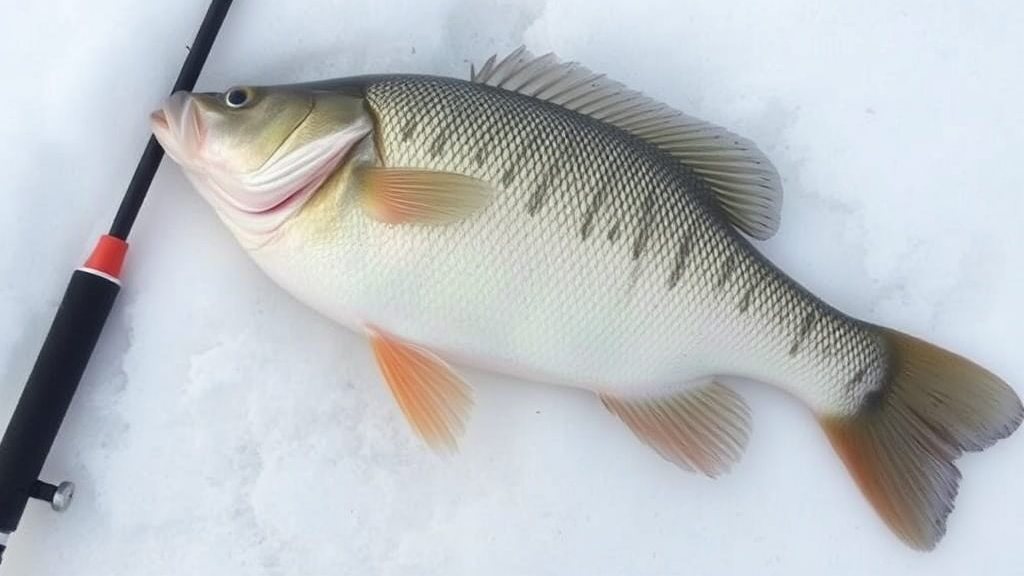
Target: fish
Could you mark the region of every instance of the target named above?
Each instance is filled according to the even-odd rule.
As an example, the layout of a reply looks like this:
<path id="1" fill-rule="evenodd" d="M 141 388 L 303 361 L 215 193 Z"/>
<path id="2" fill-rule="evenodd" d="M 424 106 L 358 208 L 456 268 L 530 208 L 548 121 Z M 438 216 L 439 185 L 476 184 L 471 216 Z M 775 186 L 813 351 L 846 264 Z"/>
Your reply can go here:
<path id="1" fill-rule="evenodd" d="M 259 267 L 285 291 L 326 317 L 366 337 L 384 381 L 414 433 L 438 453 L 454 453 L 472 410 L 474 391 L 456 367 L 473 367 L 531 381 L 588 390 L 611 415 L 663 458 L 683 469 L 717 478 L 738 463 L 751 434 L 751 409 L 735 386 L 740 379 L 777 387 L 806 405 L 866 499 L 893 533 L 913 550 L 932 550 L 944 535 L 962 475 L 954 461 L 964 453 L 983 450 L 1017 430 L 1024 411 L 1014 388 L 974 362 L 908 334 L 847 315 L 810 292 L 762 255 L 755 242 L 771 238 L 780 227 L 783 193 L 780 174 L 756 144 L 722 127 L 695 118 L 572 61 L 519 49 L 500 59 L 493 55 L 467 79 L 415 74 L 376 74 L 285 85 L 239 85 L 217 93 L 174 93 L 150 117 L 158 141 Z"/>

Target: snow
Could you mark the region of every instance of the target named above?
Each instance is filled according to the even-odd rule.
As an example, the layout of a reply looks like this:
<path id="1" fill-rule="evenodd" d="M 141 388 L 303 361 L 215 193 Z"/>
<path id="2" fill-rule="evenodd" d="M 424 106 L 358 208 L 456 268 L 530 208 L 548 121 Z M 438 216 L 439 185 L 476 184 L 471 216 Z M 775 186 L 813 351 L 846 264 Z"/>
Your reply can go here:
<path id="1" fill-rule="evenodd" d="M 123 293 L 44 471 L 46 480 L 74 479 L 79 489 L 74 506 L 61 516 L 34 502 L 11 540 L 4 575 L 314 574 L 1015 574 L 1024 560 L 1024 493 L 1017 478 L 1024 464 L 1021 434 L 960 462 L 965 476 L 946 539 L 929 555 L 905 548 L 873 515 L 808 412 L 780 392 L 752 385 L 742 390 L 755 411 L 755 430 L 747 454 L 731 475 L 714 481 L 680 472 L 640 444 L 587 394 L 470 371 L 479 402 L 459 455 L 441 459 L 416 442 L 380 380 L 363 338 L 329 324 L 279 290 L 252 264 L 173 164 L 164 163 L 134 233 Z M 851 314 L 913 332 L 976 360 L 1024 391 L 1019 329 L 1024 323 L 1024 247 L 1017 230 L 1024 207 L 1019 165 L 1024 143 L 1024 3 L 899 0 L 884 2 L 784 0 L 770 2 L 569 0 L 307 3 L 236 1 L 199 86 L 216 91 L 236 83 L 278 83 L 374 72 L 409 71 L 465 76 L 469 63 L 526 43 L 536 52 L 551 50 L 755 140 L 778 166 L 786 189 L 782 231 L 763 250 L 793 276 Z M 72 269 L 108 225 L 147 136 L 147 116 L 170 86 L 205 8 L 203 0 L 164 2 L 50 0 L 5 4 L 0 19 L 0 175 L 0 278 L 0 419 L 6 422 Z"/>

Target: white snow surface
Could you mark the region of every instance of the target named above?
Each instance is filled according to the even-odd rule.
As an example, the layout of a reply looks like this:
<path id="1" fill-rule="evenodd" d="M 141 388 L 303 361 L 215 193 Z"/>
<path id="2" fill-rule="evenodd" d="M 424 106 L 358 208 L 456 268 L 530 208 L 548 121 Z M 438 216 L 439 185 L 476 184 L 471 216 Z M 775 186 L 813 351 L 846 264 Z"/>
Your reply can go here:
<path id="1" fill-rule="evenodd" d="M 79 487 L 74 506 L 62 516 L 31 502 L 0 571 L 9 575 L 624 574 L 1019 574 L 1024 564 L 1024 437 L 1020 434 L 959 462 L 965 477 L 946 538 L 932 554 L 912 552 L 888 531 L 859 493 L 808 410 L 780 392 L 751 384 L 742 390 L 754 410 L 754 432 L 746 456 L 730 475 L 714 481 L 679 471 L 641 444 L 588 394 L 467 370 L 478 400 L 460 454 L 441 459 L 415 439 L 381 380 L 363 338 L 330 324 L 277 288 L 257 269 L 171 162 L 163 163 L 134 233 L 122 294 L 43 473 L 46 480 L 73 479 Z M 466 77 L 469 64 L 525 43 L 535 52 L 555 51 L 684 110 L 752 138 L 779 167 L 786 192 L 781 232 L 761 248 L 789 274 L 851 314 L 917 334 L 974 359 L 1024 392 L 1024 271 L 1022 155 L 1024 141 L 1024 2 L 872 1 L 567 0 L 314 1 L 236 1 L 198 86 L 218 91 L 237 83 L 279 83 L 400 70 Z M 69 276 L 109 223 L 148 135 L 148 116 L 169 89 L 206 7 L 204 0 L 5 2 L 0 18 L 0 420 L 9 417 Z"/>

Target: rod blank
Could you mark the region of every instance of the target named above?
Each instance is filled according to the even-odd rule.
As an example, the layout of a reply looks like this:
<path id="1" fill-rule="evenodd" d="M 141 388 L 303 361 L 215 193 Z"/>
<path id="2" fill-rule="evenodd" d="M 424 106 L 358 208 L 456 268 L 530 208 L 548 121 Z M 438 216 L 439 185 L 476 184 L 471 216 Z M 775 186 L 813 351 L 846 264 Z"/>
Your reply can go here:
<path id="1" fill-rule="evenodd" d="M 126 241 L 142 206 L 152 181 L 163 157 L 164 151 L 155 138 L 151 135 L 111 226 L 109 235 Z M 233 0 L 213 0 L 206 14 L 186 59 L 173 86 L 171 93 L 192 90 L 206 61 L 215 39 Z"/>

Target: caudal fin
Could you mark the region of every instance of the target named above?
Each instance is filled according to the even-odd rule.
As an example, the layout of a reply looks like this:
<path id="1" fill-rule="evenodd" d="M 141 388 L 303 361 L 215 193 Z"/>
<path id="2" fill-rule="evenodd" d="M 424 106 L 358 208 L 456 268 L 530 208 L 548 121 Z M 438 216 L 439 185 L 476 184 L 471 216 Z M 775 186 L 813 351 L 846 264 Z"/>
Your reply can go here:
<path id="1" fill-rule="evenodd" d="M 1024 412 L 1019 398 L 1011 388 L 993 374 L 963 358 L 918 339 L 892 330 L 877 328 L 889 344 L 891 373 L 889 383 L 852 418 L 822 418 L 822 425 L 834 447 L 866 497 L 889 527 L 908 545 L 919 550 L 931 550 L 945 533 L 947 517 L 953 508 L 961 475 L 953 461 L 965 451 L 981 450 L 1010 435 L 1021 423 Z"/>

